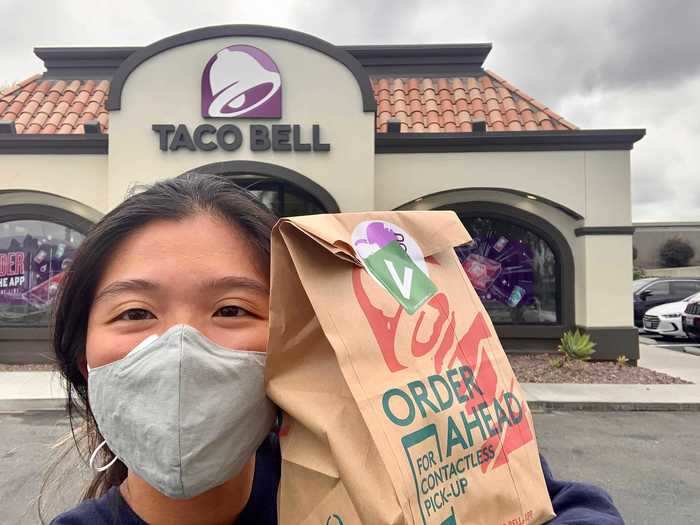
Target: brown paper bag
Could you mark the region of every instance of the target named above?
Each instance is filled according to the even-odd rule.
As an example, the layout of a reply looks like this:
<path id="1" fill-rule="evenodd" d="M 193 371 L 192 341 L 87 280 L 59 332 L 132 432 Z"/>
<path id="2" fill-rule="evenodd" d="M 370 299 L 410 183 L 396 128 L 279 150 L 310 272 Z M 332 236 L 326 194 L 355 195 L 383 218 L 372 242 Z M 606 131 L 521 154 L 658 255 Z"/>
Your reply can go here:
<path id="1" fill-rule="evenodd" d="M 281 220 L 273 233 L 270 324 L 267 369 L 267 393 L 285 412 L 281 433 L 282 469 L 278 503 L 280 524 L 354 525 L 359 524 L 521 525 L 545 523 L 554 515 L 543 477 L 529 409 L 485 310 L 452 249 L 471 240 L 453 212 L 424 212 L 378 212 L 312 216 Z"/>

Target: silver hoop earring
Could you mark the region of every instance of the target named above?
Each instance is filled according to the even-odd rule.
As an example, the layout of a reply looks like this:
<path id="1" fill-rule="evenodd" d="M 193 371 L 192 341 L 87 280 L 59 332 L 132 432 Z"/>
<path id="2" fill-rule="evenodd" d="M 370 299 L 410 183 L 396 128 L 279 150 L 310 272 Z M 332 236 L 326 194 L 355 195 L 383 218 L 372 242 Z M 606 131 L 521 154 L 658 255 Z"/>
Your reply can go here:
<path id="1" fill-rule="evenodd" d="M 103 472 L 110 468 L 119 458 L 115 455 L 114 457 L 109 463 L 103 466 L 99 467 L 94 467 L 94 461 L 99 450 L 106 444 L 106 440 L 102 440 L 104 441 L 98 445 L 91 455 L 89 462 L 89 466 L 98 472 Z"/>

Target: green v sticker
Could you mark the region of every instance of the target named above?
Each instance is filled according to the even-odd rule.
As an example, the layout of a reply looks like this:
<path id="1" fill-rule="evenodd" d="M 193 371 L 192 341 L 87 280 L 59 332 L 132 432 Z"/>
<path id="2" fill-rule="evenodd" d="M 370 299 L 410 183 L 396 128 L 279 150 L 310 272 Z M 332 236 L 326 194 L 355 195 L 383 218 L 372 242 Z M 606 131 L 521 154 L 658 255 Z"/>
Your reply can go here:
<path id="1" fill-rule="evenodd" d="M 429 278 L 414 262 L 397 241 L 393 241 L 364 259 L 365 266 L 369 273 L 377 279 L 383 286 L 405 309 L 411 315 L 437 292 L 437 287 Z"/>

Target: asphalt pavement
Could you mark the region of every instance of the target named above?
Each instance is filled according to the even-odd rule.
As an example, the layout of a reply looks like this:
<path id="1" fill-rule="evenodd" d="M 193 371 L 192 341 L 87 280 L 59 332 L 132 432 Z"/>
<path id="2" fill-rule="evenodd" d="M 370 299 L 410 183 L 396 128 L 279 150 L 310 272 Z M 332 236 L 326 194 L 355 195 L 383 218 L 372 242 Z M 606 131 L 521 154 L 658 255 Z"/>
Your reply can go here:
<path id="1" fill-rule="evenodd" d="M 640 343 L 673 351 L 695 355 L 700 357 L 700 343 L 696 343 L 684 337 L 670 338 L 663 338 L 657 335 L 653 335 L 640 329 Z"/>
<path id="2" fill-rule="evenodd" d="M 576 412 L 535 413 L 535 422 L 540 448 L 557 478 L 590 482 L 603 487 L 610 492 L 628 524 L 685 524 L 700 523 L 700 448 L 697 443 L 700 432 L 700 413 L 668 412 Z M 45 473 L 60 451 L 52 447 L 56 441 L 67 436 L 69 428 L 63 412 L 28 413 L 0 414 L 0 499 L 3 503 L 1 524 L 40 524 L 37 512 L 37 500 Z M 45 491 L 42 503 L 47 509 L 46 522 L 62 509 L 73 506 L 90 472 L 73 456 L 59 465 Z"/>
<path id="3" fill-rule="evenodd" d="M 700 435 L 700 412 L 555 412 L 535 414 L 535 427 L 541 451 L 548 461 L 556 478 L 589 482 L 605 488 L 612 496 L 626 523 L 637 525 L 679 525 L 700 524 L 700 450 L 698 439 Z"/>

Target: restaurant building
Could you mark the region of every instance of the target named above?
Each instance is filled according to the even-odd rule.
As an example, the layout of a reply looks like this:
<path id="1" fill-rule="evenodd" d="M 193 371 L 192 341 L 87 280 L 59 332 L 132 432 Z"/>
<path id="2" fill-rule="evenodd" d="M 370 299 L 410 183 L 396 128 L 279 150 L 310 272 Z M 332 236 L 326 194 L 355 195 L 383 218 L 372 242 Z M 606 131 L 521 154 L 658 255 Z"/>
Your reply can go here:
<path id="1" fill-rule="evenodd" d="M 457 251 L 509 351 L 554 350 L 563 332 L 578 327 L 590 333 L 597 344 L 596 359 L 638 358 L 637 334 L 631 314 L 632 234 L 630 200 L 630 151 L 645 130 L 582 130 L 483 66 L 490 44 L 337 46 L 307 34 L 275 27 L 231 25 L 196 29 L 141 47 L 35 48 L 46 69 L 0 95 L 0 361 L 27 360 L 49 352 L 47 340 L 50 305 L 63 272 L 90 226 L 123 199 L 134 183 L 147 183 L 193 170 L 234 178 L 282 215 L 373 210 L 455 210 L 475 240 Z"/>

